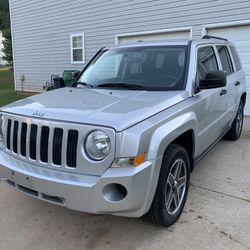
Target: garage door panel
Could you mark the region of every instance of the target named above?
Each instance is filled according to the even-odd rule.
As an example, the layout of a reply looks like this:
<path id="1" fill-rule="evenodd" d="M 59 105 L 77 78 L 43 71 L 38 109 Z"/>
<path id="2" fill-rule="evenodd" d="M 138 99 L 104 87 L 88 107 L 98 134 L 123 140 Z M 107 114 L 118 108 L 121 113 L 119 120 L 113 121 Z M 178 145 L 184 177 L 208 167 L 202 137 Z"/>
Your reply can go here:
<path id="1" fill-rule="evenodd" d="M 233 41 L 237 44 L 236 47 L 242 48 L 246 47 L 250 47 L 249 43 L 249 39 L 247 42 L 247 40 L 245 41 L 239 41 L 241 42 L 237 41 Z M 231 39 L 230 41 L 232 41 Z"/>
<path id="2" fill-rule="evenodd" d="M 247 26 L 240 26 L 228 27 L 209 29 L 208 33 L 211 35 L 219 36 L 222 34 L 227 38 L 231 40 L 237 41 L 246 40 L 250 39 L 249 26 L 250 25 L 245 25 Z"/>
<path id="3" fill-rule="evenodd" d="M 245 25 L 247 26 L 239 26 L 219 28 L 208 29 L 208 34 L 210 35 L 223 37 L 234 43 L 239 54 L 241 60 L 242 66 L 245 72 L 247 85 L 247 91 L 248 95 L 247 100 L 245 112 L 245 114 L 250 115 L 250 25 Z"/>
<path id="4" fill-rule="evenodd" d="M 241 60 L 242 64 L 249 64 L 249 59 L 250 53 L 242 53 L 238 50 L 237 50 L 240 55 Z"/>
<path id="5" fill-rule="evenodd" d="M 238 45 L 238 43 L 236 47 L 238 52 L 241 53 L 239 52 L 244 53 L 249 53 L 250 49 L 250 45 L 248 43 L 248 47 L 247 45 Z"/>
<path id="6" fill-rule="evenodd" d="M 123 36 L 119 37 L 119 44 L 129 43 L 141 41 L 152 41 L 156 40 L 175 39 L 190 39 L 190 31 L 177 31 L 173 32 L 165 32 L 155 33 L 145 34 L 131 35 L 125 36 L 127 35 L 121 35 Z"/>

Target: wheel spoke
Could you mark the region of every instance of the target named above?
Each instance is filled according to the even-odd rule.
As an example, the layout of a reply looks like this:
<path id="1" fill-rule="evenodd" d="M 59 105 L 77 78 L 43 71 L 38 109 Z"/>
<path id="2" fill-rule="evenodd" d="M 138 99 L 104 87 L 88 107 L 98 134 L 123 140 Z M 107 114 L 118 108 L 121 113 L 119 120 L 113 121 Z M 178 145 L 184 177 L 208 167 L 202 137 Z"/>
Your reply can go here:
<path id="1" fill-rule="evenodd" d="M 174 185 L 175 177 L 170 173 L 168 177 L 168 183 L 171 187 L 171 189 Z"/>
<path id="2" fill-rule="evenodd" d="M 175 204 L 175 208 L 177 208 L 179 204 L 180 200 L 179 202 L 179 196 L 177 190 L 173 192 L 173 195 Z"/>
<path id="3" fill-rule="evenodd" d="M 171 205 L 174 197 L 173 193 L 175 193 L 171 190 L 170 189 L 168 196 L 166 200 L 166 207 L 169 212 L 169 210 Z"/>
<path id="4" fill-rule="evenodd" d="M 186 182 L 186 176 L 179 178 L 177 182 L 178 182 L 177 187 L 177 189 L 179 189 L 184 186 L 185 186 Z"/>
<path id="5" fill-rule="evenodd" d="M 179 161 L 176 163 L 175 172 L 174 170 L 174 175 L 175 179 L 178 179 L 179 176 L 181 171 L 182 163 L 183 162 Z"/>

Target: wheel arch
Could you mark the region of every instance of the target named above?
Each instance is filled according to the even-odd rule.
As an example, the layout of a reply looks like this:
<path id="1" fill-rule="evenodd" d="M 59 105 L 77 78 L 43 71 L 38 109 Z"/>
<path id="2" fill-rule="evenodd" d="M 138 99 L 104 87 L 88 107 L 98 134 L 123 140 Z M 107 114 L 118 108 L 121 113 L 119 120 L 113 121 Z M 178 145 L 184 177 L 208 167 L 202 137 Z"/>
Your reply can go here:
<path id="1" fill-rule="evenodd" d="M 246 92 L 244 92 L 241 96 L 241 100 L 243 101 L 245 107 L 246 101 Z"/>
<path id="2" fill-rule="evenodd" d="M 177 137 L 176 139 L 171 142 L 171 144 L 173 143 L 181 146 L 186 150 L 189 157 L 190 163 L 190 169 L 192 173 L 194 166 L 194 161 L 195 143 L 194 129 L 190 129 L 185 132 Z"/>

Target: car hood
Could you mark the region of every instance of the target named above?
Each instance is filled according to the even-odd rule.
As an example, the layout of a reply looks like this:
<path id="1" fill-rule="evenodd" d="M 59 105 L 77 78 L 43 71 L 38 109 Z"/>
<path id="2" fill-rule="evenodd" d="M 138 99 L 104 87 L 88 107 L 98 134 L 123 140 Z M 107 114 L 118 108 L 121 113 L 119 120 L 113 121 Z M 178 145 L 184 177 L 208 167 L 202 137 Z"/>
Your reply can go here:
<path id="1" fill-rule="evenodd" d="M 15 114 L 44 119 L 48 119 L 66 121 L 112 127 L 117 131 L 121 131 L 153 115 L 178 103 L 188 98 L 188 91 L 148 91 L 95 89 L 91 89 L 86 87 L 87 88 L 64 88 L 32 96 L 10 104 L 1 108 L 2 111 Z"/>

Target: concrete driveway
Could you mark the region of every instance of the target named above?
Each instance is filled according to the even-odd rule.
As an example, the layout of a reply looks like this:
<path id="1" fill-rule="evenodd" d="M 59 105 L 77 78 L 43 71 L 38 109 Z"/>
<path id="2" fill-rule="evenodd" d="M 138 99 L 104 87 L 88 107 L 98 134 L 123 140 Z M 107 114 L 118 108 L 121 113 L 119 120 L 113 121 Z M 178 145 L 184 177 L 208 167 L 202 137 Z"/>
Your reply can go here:
<path id="1" fill-rule="evenodd" d="M 102 216 L 91 215 L 68 210 L 64 208 L 48 204 L 23 195 L 0 183 L 0 249 L 122 249 L 231 249 L 250 249 L 250 118 L 245 120 L 244 129 L 241 139 L 235 142 L 221 141 L 197 167 L 192 175 L 190 191 L 184 212 L 177 224 L 167 229 L 158 228 L 145 222 L 141 219 L 120 218 L 106 215 Z"/>

